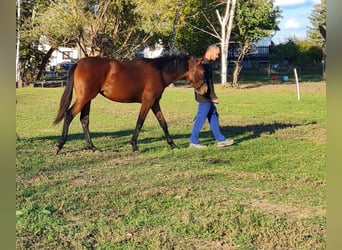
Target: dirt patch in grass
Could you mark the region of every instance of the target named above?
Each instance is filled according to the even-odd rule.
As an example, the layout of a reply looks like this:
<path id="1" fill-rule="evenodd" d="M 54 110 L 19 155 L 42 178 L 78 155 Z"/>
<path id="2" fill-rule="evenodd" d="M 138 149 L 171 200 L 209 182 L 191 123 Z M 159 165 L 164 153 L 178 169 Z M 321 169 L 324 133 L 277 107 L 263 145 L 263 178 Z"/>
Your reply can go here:
<path id="1" fill-rule="evenodd" d="M 243 202 L 243 204 L 251 209 L 259 211 L 266 214 L 272 214 L 276 216 L 279 215 L 287 215 L 289 219 L 290 218 L 294 220 L 299 220 L 309 218 L 315 216 L 325 216 L 326 212 L 325 210 L 321 209 L 312 210 L 312 209 L 309 210 L 304 208 L 294 207 L 290 205 L 286 204 L 278 204 L 270 203 L 269 201 L 261 199 L 254 199 Z"/>
<path id="2" fill-rule="evenodd" d="M 276 131 L 276 137 L 283 139 L 288 139 L 307 140 L 313 142 L 317 144 L 326 144 L 326 128 L 323 126 L 319 124 L 308 124 L 310 125 L 291 127 Z"/>
<path id="3" fill-rule="evenodd" d="M 261 91 L 271 92 L 290 91 L 295 91 L 296 93 L 296 84 L 294 83 L 290 83 L 292 84 L 286 83 L 288 84 L 245 84 L 241 85 L 241 89 L 245 89 L 247 90 L 249 89 L 254 91 L 257 89 Z M 317 83 L 299 83 L 300 91 L 302 92 L 311 93 L 315 93 L 319 94 L 326 93 L 326 83 L 324 82 L 321 82 Z"/>
<path id="4" fill-rule="evenodd" d="M 202 246 L 196 246 L 196 249 L 203 250 L 228 250 L 238 249 L 239 247 L 239 245 L 235 245 L 233 242 L 229 241 L 230 242 L 224 241 L 212 241 L 207 243 Z"/>

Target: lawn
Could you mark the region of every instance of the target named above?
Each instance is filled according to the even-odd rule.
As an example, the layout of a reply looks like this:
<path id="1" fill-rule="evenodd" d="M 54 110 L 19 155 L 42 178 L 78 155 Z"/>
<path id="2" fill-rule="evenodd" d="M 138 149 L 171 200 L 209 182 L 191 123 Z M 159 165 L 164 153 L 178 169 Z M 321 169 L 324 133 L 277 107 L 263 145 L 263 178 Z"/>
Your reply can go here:
<path id="1" fill-rule="evenodd" d="M 29 87 L 16 90 L 16 147 L 17 151 L 16 166 L 16 237 L 17 249 L 325 249 L 326 241 L 326 92 L 326 84 L 322 82 L 301 83 L 301 99 L 297 101 L 296 84 L 242 84 L 240 89 L 215 87 L 221 103 L 217 105 L 223 134 L 237 141 L 235 145 L 225 148 L 217 148 L 207 123 L 201 133 L 201 142 L 209 147 L 203 150 L 188 149 L 189 138 L 193 120 L 197 107 L 193 97 L 193 90 L 185 86 L 166 88 L 161 104 L 171 134 L 178 148 L 174 150 L 169 149 L 156 119 L 150 111 L 138 139 L 139 153 L 132 153 L 130 140 L 137 118 L 140 105 L 115 103 L 98 96 L 92 103 L 90 118 L 90 129 L 94 144 L 102 150 L 98 154 L 84 149 L 84 139 L 78 115 L 70 126 L 69 138 L 59 155 L 55 155 L 54 146 L 61 132 L 61 124 L 52 126 L 63 88 L 35 88 Z"/>

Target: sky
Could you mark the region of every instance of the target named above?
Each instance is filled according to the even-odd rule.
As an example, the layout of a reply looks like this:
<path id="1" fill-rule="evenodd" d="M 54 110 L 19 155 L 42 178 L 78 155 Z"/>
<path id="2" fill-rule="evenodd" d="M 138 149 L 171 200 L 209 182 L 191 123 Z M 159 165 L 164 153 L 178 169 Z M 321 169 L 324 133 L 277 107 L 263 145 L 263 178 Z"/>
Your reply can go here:
<path id="1" fill-rule="evenodd" d="M 277 7 L 278 5 L 282 11 L 281 15 L 284 17 L 280 19 L 279 27 L 281 31 L 277 31 L 275 35 L 272 40 L 276 44 L 286 42 L 289 38 L 293 38 L 295 37 L 299 39 L 306 39 L 306 34 L 307 26 L 312 26 L 308 18 L 311 14 L 314 4 L 320 4 L 322 0 L 275 0 L 274 3 Z"/>

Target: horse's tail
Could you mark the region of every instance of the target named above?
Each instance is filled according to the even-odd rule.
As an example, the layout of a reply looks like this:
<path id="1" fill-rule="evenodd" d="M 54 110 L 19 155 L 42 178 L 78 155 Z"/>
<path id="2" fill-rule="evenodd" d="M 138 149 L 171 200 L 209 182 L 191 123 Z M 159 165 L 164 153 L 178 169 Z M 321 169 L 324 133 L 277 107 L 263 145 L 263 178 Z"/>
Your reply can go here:
<path id="1" fill-rule="evenodd" d="M 68 75 L 68 80 L 63 94 L 61 98 L 58 112 L 56 117 L 53 123 L 55 125 L 62 121 L 64 117 L 65 113 L 68 109 L 70 105 L 72 99 L 74 82 L 74 72 L 77 65 L 78 64 L 73 64 L 69 70 Z"/>

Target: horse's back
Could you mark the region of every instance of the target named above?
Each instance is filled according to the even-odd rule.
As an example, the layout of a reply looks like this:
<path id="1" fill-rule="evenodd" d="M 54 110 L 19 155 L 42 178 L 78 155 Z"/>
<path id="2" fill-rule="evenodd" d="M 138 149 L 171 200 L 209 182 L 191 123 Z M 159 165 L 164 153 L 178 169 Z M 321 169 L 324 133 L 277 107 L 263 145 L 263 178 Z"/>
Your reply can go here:
<path id="1" fill-rule="evenodd" d="M 109 62 L 110 68 L 109 72 L 102 86 L 101 93 L 106 97 L 111 100 L 121 102 L 142 102 L 143 97 L 146 93 L 151 91 L 158 96 L 162 92 L 163 88 L 161 76 L 159 72 L 154 68 L 150 65 L 145 63 L 141 60 L 137 59 L 134 59 L 130 61 L 116 61 L 114 60 Z"/>
<path id="2" fill-rule="evenodd" d="M 102 72 L 108 70 L 110 59 L 106 58 L 98 57 L 87 57 L 80 59 L 77 63 L 77 69 L 80 73 L 78 74 L 94 74 L 94 72 Z"/>
<path id="3" fill-rule="evenodd" d="M 99 93 L 111 100 L 121 102 L 142 102 L 143 96 L 148 93 L 152 93 L 152 96 L 159 96 L 165 88 L 161 74 L 155 67 L 143 60 L 139 59 L 135 59 L 128 61 L 121 61 L 98 57 L 87 57 L 78 61 L 74 74 L 76 96 L 85 96 L 86 99 L 92 99 Z"/>

